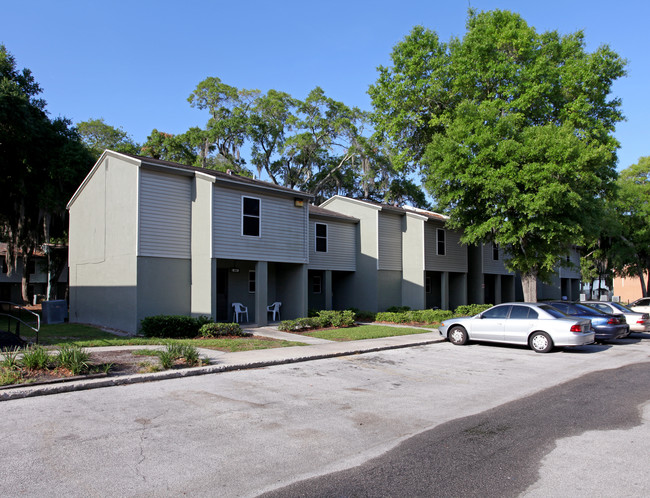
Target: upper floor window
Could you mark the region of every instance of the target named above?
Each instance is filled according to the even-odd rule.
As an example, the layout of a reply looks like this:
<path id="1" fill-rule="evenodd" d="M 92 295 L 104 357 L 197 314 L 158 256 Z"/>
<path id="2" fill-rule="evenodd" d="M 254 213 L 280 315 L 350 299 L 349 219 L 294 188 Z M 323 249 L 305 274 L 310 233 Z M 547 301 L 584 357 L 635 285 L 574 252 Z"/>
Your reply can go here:
<path id="1" fill-rule="evenodd" d="M 317 223 L 315 225 L 315 248 L 316 252 L 327 252 L 327 246 L 328 248 L 327 239 L 327 224 Z"/>
<path id="2" fill-rule="evenodd" d="M 436 254 L 439 255 L 445 255 L 446 249 L 446 245 L 445 238 L 446 234 L 444 229 L 437 229 L 437 250 Z"/>
<path id="3" fill-rule="evenodd" d="M 492 246 L 492 257 L 494 261 L 498 261 L 499 259 L 499 250 L 498 245 L 493 243 Z"/>
<path id="4" fill-rule="evenodd" d="M 242 197 L 242 235 L 260 237 L 260 199 L 249 197 Z"/>

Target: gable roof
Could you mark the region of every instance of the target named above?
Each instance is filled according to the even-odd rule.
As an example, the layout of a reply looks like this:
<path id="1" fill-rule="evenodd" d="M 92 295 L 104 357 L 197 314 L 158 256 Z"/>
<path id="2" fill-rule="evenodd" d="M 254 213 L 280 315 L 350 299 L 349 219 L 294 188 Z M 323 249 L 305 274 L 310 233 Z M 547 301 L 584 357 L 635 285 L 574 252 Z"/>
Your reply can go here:
<path id="1" fill-rule="evenodd" d="M 120 158 L 140 167 L 145 167 L 172 174 L 179 174 L 187 176 L 194 176 L 197 174 L 206 175 L 213 178 L 215 182 L 236 184 L 244 187 L 248 187 L 265 190 L 287 195 L 290 195 L 308 200 L 313 199 L 313 195 L 286 187 L 273 184 L 274 183 L 254 179 L 232 173 L 227 173 L 163 160 L 123 153 L 119 153 L 111 150 L 105 150 L 86 177 L 68 203 L 67 208 L 69 209 L 85 186 L 90 180 L 105 158 L 110 156 Z"/>
<path id="2" fill-rule="evenodd" d="M 321 208 L 327 206 L 335 199 L 341 199 L 349 201 L 353 203 L 362 204 L 380 211 L 392 212 L 399 214 L 413 214 L 423 216 L 428 219 L 445 222 L 450 218 L 445 215 L 409 206 L 405 206 L 401 207 L 377 202 L 364 199 L 354 199 L 342 196 L 336 195 L 327 200 L 320 205 Z"/>
<path id="3" fill-rule="evenodd" d="M 327 209 L 311 204 L 309 206 L 309 216 L 313 215 L 321 217 L 333 218 L 354 223 L 358 223 L 360 219 L 350 216 L 346 215 Z"/>

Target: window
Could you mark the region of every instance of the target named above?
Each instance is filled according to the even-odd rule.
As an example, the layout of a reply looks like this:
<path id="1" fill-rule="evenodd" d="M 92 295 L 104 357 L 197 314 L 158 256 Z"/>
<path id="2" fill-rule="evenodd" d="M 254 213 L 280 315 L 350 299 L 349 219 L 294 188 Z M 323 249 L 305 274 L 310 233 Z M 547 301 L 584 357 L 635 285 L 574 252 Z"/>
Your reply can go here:
<path id="1" fill-rule="evenodd" d="M 445 230 L 443 229 L 437 229 L 437 255 L 445 255 L 446 246 L 445 241 Z"/>
<path id="2" fill-rule="evenodd" d="M 317 223 L 315 225 L 315 252 L 327 252 L 327 224 Z"/>
<path id="3" fill-rule="evenodd" d="M 525 306 L 516 305 L 512 307 L 510 314 L 510 319 L 538 319 L 538 314 L 534 309 Z"/>
<path id="4" fill-rule="evenodd" d="M 432 290 L 431 287 L 431 277 L 426 277 L 425 282 L 425 292 L 428 294 L 430 294 Z"/>
<path id="5" fill-rule="evenodd" d="M 322 290 L 322 277 L 319 275 L 314 275 L 313 278 L 313 283 L 312 290 L 314 294 L 321 294 Z"/>
<path id="6" fill-rule="evenodd" d="M 255 270 L 249 270 L 248 283 L 248 292 L 251 293 L 255 293 L 256 289 L 256 279 Z"/>
<path id="7" fill-rule="evenodd" d="M 502 319 L 507 317 L 510 310 L 511 306 L 508 305 L 504 306 L 498 306 L 490 309 L 485 312 L 480 316 L 485 319 Z"/>
<path id="8" fill-rule="evenodd" d="M 499 250 L 497 245 L 493 243 L 492 246 L 492 257 L 494 261 L 498 261 L 499 259 Z"/>
<path id="9" fill-rule="evenodd" d="M 248 197 L 242 197 L 242 234 L 246 236 L 251 236 L 260 237 L 260 199 Z"/>

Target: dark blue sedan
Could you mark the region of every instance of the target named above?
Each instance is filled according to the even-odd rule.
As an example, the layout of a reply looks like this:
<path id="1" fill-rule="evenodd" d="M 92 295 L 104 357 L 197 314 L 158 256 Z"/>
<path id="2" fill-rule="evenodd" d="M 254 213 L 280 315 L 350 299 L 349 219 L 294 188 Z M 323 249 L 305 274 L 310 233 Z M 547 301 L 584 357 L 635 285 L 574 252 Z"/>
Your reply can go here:
<path id="1" fill-rule="evenodd" d="M 572 317 L 590 319 L 595 333 L 596 340 L 611 340 L 624 337 L 629 335 L 629 327 L 624 316 L 615 314 L 609 314 L 582 304 L 560 301 L 547 303 L 565 314 Z"/>

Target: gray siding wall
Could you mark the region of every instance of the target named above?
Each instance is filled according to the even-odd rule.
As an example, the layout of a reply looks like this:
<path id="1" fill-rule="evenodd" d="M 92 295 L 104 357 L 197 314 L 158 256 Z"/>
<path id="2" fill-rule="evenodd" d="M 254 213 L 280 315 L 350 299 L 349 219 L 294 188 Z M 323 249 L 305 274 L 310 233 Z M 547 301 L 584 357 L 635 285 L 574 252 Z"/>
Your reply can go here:
<path id="1" fill-rule="evenodd" d="M 575 249 L 571 249 L 569 256 L 569 262 L 575 266 L 570 267 L 560 266 L 559 271 L 560 277 L 565 278 L 574 278 L 581 279 L 580 266 L 580 255 Z"/>
<path id="2" fill-rule="evenodd" d="M 252 192 L 237 188 L 215 185 L 213 192 L 213 258 L 229 258 L 243 260 L 308 263 L 307 235 L 308 227 L 308 207 L 306 202 L 303 207 L 295 207 L 293 197 L 277 196 L 265 193 Z M 243 195 L 260 199 L 260 237 L 242 236 L 242 199 Z"/>
<path id="3" fill-rule="evenodd" d="M 192 178 L 149 171 L 142 168 L 140 176 L 139 203 L 139 256 L 146 256 L 180 258 L 190 258 Z"/>
<path id="4" fill-rule="evenodd" d="M 425 223 L 425 267 L 427 271 L 432 271 L 467 272 L 468 259 L 467 250 L 467 246 L 460 242 L 461 234 L 455 231 L 445 229 L 443 222 L 438 222 L 430 220 Z M 437 255 L 437 229 L 444 229 L 446 244 L 445 255 Z"/>
<path id="5" fill-rule="evenodd" d="M 399 271 L 384 270 L 382 271 L 378 271 L 378 277 L 377 281 L 378 287 L 378 311 L 384 311 L 390 307 L 402 305 L 402 273 Z"/>
<path id="6" fill-rule="evenodd" d="M 400 271 L 402 268 L 402 228 L 403 216 L 396 214 L 383 212 L 379 212 L 378 225 L 378 270 L 395 270 Z"/>
<path id="7" fill-rule="evenodd" d="M 137 313 L 138 324 L 144 317 L 162 314 L 169 315 L 190 315 L 190 259 L 150 257 L 138 257 L 138 280 L 137 293 L 138 299 Z"/>
<path id="8" fill-rule="evenodd" d="M 412 309 L 424 309 L 426 306 L 425 283 L 424 256 L 424 230 L 425 220 L 420 217 L 415 215 L 407 214 L 404 219 L 405 229 L 403 233 L 403 252 L 404 258 L 403 262 L 402 301 L 402 306 L 408 306 Z"/>
<path id="9" fill-rule="evenodd" d="M 498 250 L 499 256 L 499 260 L 494 260 L 493 255 L 493 243 L 483 244 L 483 272 L 489 274 L 496 274 L 505 275 L 509 274 L 508 270 L 504 267 L 504 260 L 505 254 L 503 250 L 499 248 Z"/>
<path id="10" fill-rule="evenodd" d="M 309 224 L 309 269 L 349 271 L 356 271 L 356 230 L 359 228 L 357 224 L 336 221 L 331 219 L 319 219 L 311 216 Z M 325 253 L 315 251 L 315 227 L 316 223 L 321 223 L 327 225 L 327 239 L 328 247 Z"/>

